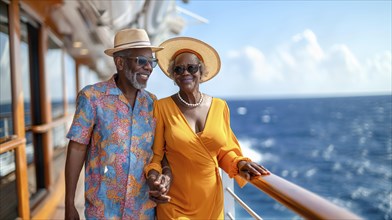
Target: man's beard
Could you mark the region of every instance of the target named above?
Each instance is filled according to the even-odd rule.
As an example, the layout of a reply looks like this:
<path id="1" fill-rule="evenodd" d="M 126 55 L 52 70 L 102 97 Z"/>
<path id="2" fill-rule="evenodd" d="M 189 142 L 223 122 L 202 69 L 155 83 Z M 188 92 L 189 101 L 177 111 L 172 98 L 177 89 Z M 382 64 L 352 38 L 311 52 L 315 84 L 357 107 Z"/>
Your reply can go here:
<path id="1" fill-rule="evenodd" d="M 135 89 L 142 89 L 146 88 L 146 83 L 144 84 L 138 82 L 136 78 L 139 73 L 137 72 L 132 73 L 130 69 L 130 67 L 129 69 L 127 65 L 126 67 L 126 71 L 125 75 L 128 80 L 132 85 Z"/>
<path id="2" fill-rule="evenodd" d="M 146 84 L 139 83 L 136 78 L 138 73 L 139 72 L 135 72 L 135 74 L 134 72 L 132 76 L 132 73 L 128 73 L 126 74 L 126 78 L 127 78 L 134 88 L 138 89 L 142 89 L 146 88 Z"/>

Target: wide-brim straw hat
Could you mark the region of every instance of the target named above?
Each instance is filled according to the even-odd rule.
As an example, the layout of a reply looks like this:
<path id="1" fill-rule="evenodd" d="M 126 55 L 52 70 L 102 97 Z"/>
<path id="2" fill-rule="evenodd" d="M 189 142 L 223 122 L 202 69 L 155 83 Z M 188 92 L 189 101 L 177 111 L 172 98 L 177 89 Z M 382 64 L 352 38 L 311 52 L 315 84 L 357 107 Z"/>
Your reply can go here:
<path id="1" fill-rule="evenodd" d="M 168 70 L 170 62 L 171 61 L 182 52 L 187 52 L 194 53 L 205 65 L 205 72 L 208 74 L 203 74 L 201 81 L 202 82 L 208 81 L 217 75 L 220 69 L 221 65 L 220 57 L 215 49 L 211 46 L 204 42 L 200 40 L 189 37 L 176 37 L 165 41 L 158 46 L 163 47 L 166 49 L 156 52 L 156 57 L 158 61 L 159 66 L 166 76 L 172 79 L 173 76 L 170 74 Z"/>
<path id="2" fill-rule="evenodd" d="M 163 48 L 163 47 L 152 46 L 147 33 L 144 29 L 137 29 L 131 28 L 133 29 L 125 29 L 120 31 L 116 33 L 114 40 L 114 48 L 107 49 L 103 52 L 109 56 L 113 56 L 114 53 L 124 50 L 128 49 L 143 48 L 151 48 L 153 53 L 154 52 L 164 49 Z"/>

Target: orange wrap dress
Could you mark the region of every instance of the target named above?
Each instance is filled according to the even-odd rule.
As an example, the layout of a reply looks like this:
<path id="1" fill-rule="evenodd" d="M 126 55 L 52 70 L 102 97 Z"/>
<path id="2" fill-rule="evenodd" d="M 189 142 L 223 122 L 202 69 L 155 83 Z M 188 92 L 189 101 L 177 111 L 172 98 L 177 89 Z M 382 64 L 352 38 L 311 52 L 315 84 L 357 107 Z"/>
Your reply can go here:
<path id="1" fill-rule="evenodd" d="M 223 192 L 221 178 L 219 172 L 219 167 L 223 169 L 231 177 L 235 177 L 238 183 L 242 187 L 247 182 L 238 175 L 237 163 L 241 160 L 245 160 L 249 161 L 249 159 L 242 156 L 241 150 L 238 142 L 230 127 L 230 116 L 229 109 L 225 101 L 217 98 L 213 98 L 203 131 L 196 133 L 190 127 L 185 117 L 170 96 L 154 102 L 154 116 L 156 120 L 156 130 L 153 148 L 154 155 L 151 162 L 145 169 L 146 175 L 152 168 L 161 173 L 161 161 L 165 153 L 172 171 L 172 183 L 168 195 L 171 196 L 171 202 L 157 205 L 157 214 L 158 220 L 163 219 L 224 219 L 223 206 Z"/>

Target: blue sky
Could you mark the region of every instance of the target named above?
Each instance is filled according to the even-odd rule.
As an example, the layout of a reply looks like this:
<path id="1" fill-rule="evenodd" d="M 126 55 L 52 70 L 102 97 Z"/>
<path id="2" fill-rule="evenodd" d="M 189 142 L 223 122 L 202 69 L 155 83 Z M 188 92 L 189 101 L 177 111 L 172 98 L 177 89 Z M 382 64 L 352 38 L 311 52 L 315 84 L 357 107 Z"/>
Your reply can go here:
<path id="1" fill-rule="evenodd" d="M 180 36 L 188 36 L 200 39 L 215 47 L 221 57 L 222 67 L 218 76 L 211 80 L 201 85 L 201 91 L 217 97 L 228 98 L 273 98 L 306 97 L 341 96 L 371 94 L 391 94 L 392 86 L 391 59 L 391 1 L 204 1 L 190 0 L 187 5 L 178 0 L 177 5 L 198 15 L 208 20 L 207 24 L 198 22 L 191 17 L 183 14 L 186 24 Z M 153 91 L 161 98 L 173 94 L 177 89 L 169 79 L 164 77 L 158 68 L 150 79 L 149 90 Z"/>

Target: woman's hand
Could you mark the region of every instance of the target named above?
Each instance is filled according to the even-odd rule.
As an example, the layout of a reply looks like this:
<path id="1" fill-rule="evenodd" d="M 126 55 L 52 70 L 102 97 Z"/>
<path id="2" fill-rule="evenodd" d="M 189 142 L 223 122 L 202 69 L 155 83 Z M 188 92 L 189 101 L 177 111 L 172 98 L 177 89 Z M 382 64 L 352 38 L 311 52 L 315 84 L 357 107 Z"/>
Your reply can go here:
<path id="1" fill-rule="evenodd" d="M 151 170 L 148 175 L 147 182 L 148 185 L 150 189 L 149 194 L 149 198 L 153 201 L 157 203 L 165 203 L 170 201 L 171 197 L 166 195 L 169 189 L 171 181 L 170 175 L 160 174 L 155 170 Z"/>
<path id="2" fill-rule="evenodd" d="M 242 160 L 243 161 L 239 161 L 237 165 L 239 170 L 239 174 L 246 179 L 249 180 L 254 177 L 257 176 L 265 175 L 269 175 L 270 173 L 267 169 L 260 165 L 254 162 L 250 162 Z"/>

